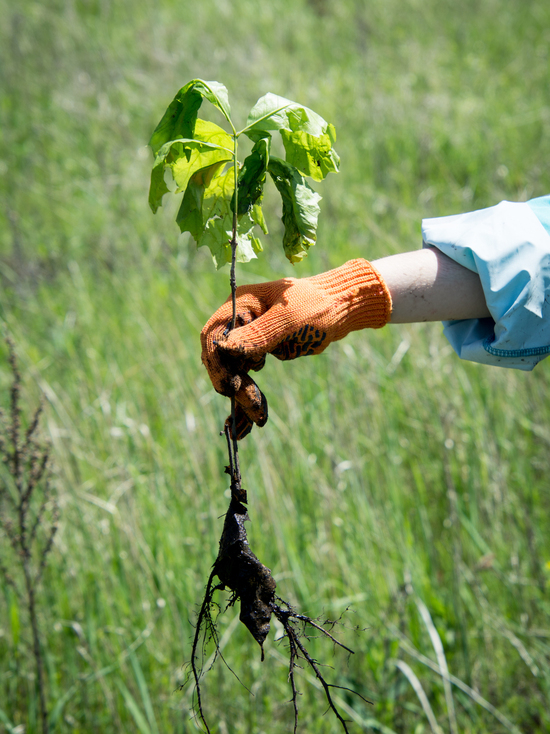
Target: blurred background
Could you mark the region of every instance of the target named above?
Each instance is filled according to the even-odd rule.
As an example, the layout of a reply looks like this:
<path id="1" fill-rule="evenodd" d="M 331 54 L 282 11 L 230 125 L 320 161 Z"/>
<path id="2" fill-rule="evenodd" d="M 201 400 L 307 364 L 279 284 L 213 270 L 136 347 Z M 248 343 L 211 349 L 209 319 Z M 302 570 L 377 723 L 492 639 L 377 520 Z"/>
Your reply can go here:
<path id="1" fill-rule="evenodd" d="M 52 732 L 191 732 L 199 726 L 190 713 L 192 686 L 184 687 L 198 606 L 214 559 L 227 501 L 226 446 L 219 434 L 229 403 L 213 391 L 200 361 L 199 331 L 229 292 L 228 270 L 216 272 L 207 251 L 200 251 L 175 225 L 176 197 L 154 216 L 146 203 L 152 155 L 146 142 L 176 91 L 194 77 L 225 83 L 237 124 L 261 95 L 271 91 L 309 106 L 335 125 L 342 171 L 323 182 L 318 244 L 294 269 L 283 257 L 278 197 L 266 195 L 265 214 L 270 229 L 261 258 L 238 268 L 239 283 L 318 273 L 354 257 L 373 258 L 421 247 L 420 220 L 489 206 L 505 199 L 522 201 L 550 192 L 550 4 L 541 0 L 271 0 L 204 0 L 197 2 L 126 0 L 0 0 L 0 321 L 15 342 L 29 414 L 44 393 L 43 433 L 49 442 L 60 511 L 59 527 L 37 601 Z M 270 403 L 270 422 L 241 443 L 241 461 L 250 510 L 249 539 L 255 553 L 274 573 L 280 594 L 307 615 L 335 619 L 345 612 L 338 634 L 354 656 L 312 638 L 312 655 L 329 666 L 327 680 L 359 691 L 371 706 L 341 690 L 333 693 L 354 732 L 544 732 L 550 729 L 549 361 L 526 374 L 460 362 L 442 336 L 441 325 L 428 323 L 352 334 L 315 359 L 268 363 L 258 379 Z M 293 730 L 287 651 L 276 628 L 266 644 L 266 660 L 221 594 L 218 625 L 225 660 L 242 682 L 219 659 L 203 681 L 205 712 L 213 732 L 277 734 Z M 26 606 L 6 583 L 0 595 L 0 732 L 40 731 L 35 667 Z M 340 731 L 306 668 L 299 676 L 300 732 Z M 0 350 L 1 403 L 9 405 L 10 371 L 3 341 Z M 9 558 L 8 539 L 0 534 L 0 555 Z"/>

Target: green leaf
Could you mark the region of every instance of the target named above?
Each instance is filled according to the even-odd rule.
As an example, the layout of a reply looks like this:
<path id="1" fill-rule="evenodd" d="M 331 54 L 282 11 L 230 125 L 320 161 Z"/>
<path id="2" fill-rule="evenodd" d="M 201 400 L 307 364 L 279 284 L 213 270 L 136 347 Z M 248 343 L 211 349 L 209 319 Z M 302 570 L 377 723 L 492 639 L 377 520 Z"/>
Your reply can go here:
<path id="1" fill-rule="evenodd" d="M 300 261 L 315 242 L 320 196 L 306 183 L 305 176 L 321 181 L 330 172 L 338 171 L 339 159 L 333 147 L 335 140 L 334 127 L 309 108 L 275 94 L 267 94 L 259 100 L 249 114 L 246 127 L 237 134 L 232 122 L 227 90 L 223 84 L 195 79 L 180 89 L 153 133 L 150 143 L 155 155 L 151 176 L 149 203 L 154 213 L 161 206 L 164 195 L 170 191 L 165 179 L 166 168 L 170 170 L 176 185 L 175 192 L 184 194 L 176 219 L 181 231 L 190 233 L 199 246 L 208 246 L 217 268 L 230 261 L 235 202 L 237 197 L 237 261 L 245 262 L 255 257 L 263 247 L 253 231 L 256 225 L 267 234 L 267 227 L 262 209 L 263 192 L 268 171 L 282 197 L 284 232 L 283 244 L 286 256 L 293 263 Z M 231 135 L 215 124 L 198 119 L 198 111 L 204 98 L 219 109 L 231 127 Z M 255 143 L 240 169 L 235 193 L 235 142 L 243 132 Z M 270 158 L 271 133 L 279 129 L 285 150 L 286 161 Z"/>
<path id="2" fill-rule="evenodd" d="M 149 194 L 149 203 L 154 214 L 162 204 L 162 198 L 169 190 L 164 179 L 165 168 L 170 168 L 174 180 L 177 186 L 176 193 L 185 191 L 191 178 L 200 171 L 204 171 L 206 176 L 213 176 L 215 171 L 211 166 L 231 161 L 233 154 L 233 138 L 217 125 L 200 119 L 196 121 L 195 134 L 195 139 L 180 139 L 171 141 L 163 145 L 157 154 L 151 175 L 151 182 Z"/>
<path id="3" fill-rule="evenodd" d="M 168 107 L 153 133 L 150 139 L 149 143 L 155 157 L 164 144 L 179 138 L 193 138 L 195 125 L 198 111 L 202 103 L 202 95 L 195 88 L 195 81 L 189 83 L 180 89 Z"/>
<path id="4" fill-rule="evenodd" d="M 149 192 L 149 204 L 151 209 L 155 214 L 162 203 L 163 196 L 171 191 L 170 190 L 164 181 L 165 161 L 166 156 L 158 156 L 153 167 L 151 174 L 151 178 Z"/>
<path id="5" fill-rule="evenodd" d="M 231 206 L 234 192 L 234 169 L 232 165 L 226 172 L 212 178 L 208 186 L 202 187 L 193 180 L 190 181 L 184 196 L 177 218 L 178 223 L 182 232 L 189 231 L 199 246 L 207 246 L 210 250 L 215 264 L 218 269 L 231 261 L 231 247 L 230 242 L 232 237 L 233 213 Z M 238 217 L 237 250 L 237 262 L 247 262 L 256 257 L 256 252 L 261 251 L 261 243 L 252 233 L 255 222 L 249 213 Z"/>
<path id="6" fill-rule="evenodd" d="M 260 239 L 255 236 L 251 235 L 250 234 L 250 239 L 252 246 L 254 252 L 256 253 L 263 252 L 263 247 L 261 242 Z"/>
<path id="7" fill-rule="evenodd" d="M 200 92 L 203 96 L 221 111 L 227 121 L 231 123 L 231 112 L 228 97 L 228 90 L 224 85 L 216 81 L 209 81 L 195 80 L 195 89 Z"/>
<path id="8" fill-rule="evenodd" d="M 327 122 L 319 115 L 310 109 L 285 98 L 271 94 L 267 94 L 259 100 L 249 114 L 246 128 L 242 131 L 254 141 L 270 137 L 271 131 L 279 129 L 285 148 L 287 162 L 294 166 L 304 174 L 312 177 L 316 180 L 321 180 L 330 172 L 338 172 L 339 158 L 332 146 L 336 138 L 334 126 Z"/>
<path id="9" fill-rule="evenodd" d="M 269 156 L 270 142 L 265 139 L 261 139 L 254 146 L 251 152 L 244 161 L 238 177 L 238 211 L 239 215 L 249 212 L 252 207 L 263 197 L 263 188 L 265 183 Z M 231 206 L 234 208 L 234 201 Z"/>
<path id="10" fill-rule="evenodd" d="M 286 161 L 297 168 L 301 172 L 317 181 L 321 181 L 331 172 L 339 172 L 339 157 L 332 146 L 335 134 L 333 126 L 328 124 L 327 133 L 319 136 L 314 136 L 303 131 L 289 132 L 281 129 L 281 135 L 286 153 Z"/>
<path id="11" fill-rule="evenodd" d="M 252 219 L 262 230 L 264 234 L 268 234 L 268 230 L 261 205 L 261 200 L 259 200 L 252 208 L 250 211 L 250 215 Z"/>
<path id="12" fill-rule="evenodd" d="M 176 221 L 182 233 L 188 231 L 196 241 L 200 238 L 204 229 L 204 225 L 202 213 L 202 207 L 205 187 L 197 184 L 191 179 L 186 190 L 181 204 L 176 217 Z"/>
<path id="13" fill-rule="evenodd" d="M 320 116 L 310 109 L 283 97 L 268 93 L 257 101 L 249 114 L 246 128 L 242 131 L 255 140 L 264 137 L 266 132 L 282 129 L 292 131 L 302 130 L 317 137 L 327 132 L 328 123 Z"/>
<path id="14" fill-rule="evenodd" d="M 206 246 L 210 249 L 212 257 L 217 269 L 219 269 L 231 261 L 232 213 L 228 212 L 224 217 L 217 217 L 209 220 L 205 228 L 204 234 L 197 242 L 197 246 Z M 236 258 L 237 262 L 244 263 L 256 258 L 256 253 L 262 249 L 258 239 L 252 234 L 253 222 L 246 214 L 239 222 L 237 238 L 237 249 Z"/>
<path id="15" fill-rule="evenodd" d="M 233 213 L 230 208 L 230 204 L 234 191 L 234 167 L 230 166 L 223 174 L 214 177 L 207 187 L 200 187 L 195 181 L 191 181 L 185 193 L 178 215 L 178 221 L 182 232 L 189 230 L 199 245 L 199 241 L 204 234 L 209 221 L 215 218 L 222 218 L 229 214 L 232 222 Z M 187 226 L 191 221 L 194 225 L 192 229 Z M 200 216 L 200 226 L 198 217 L 197 212 Z M 189 215 L 191 219 L 189 223 L 188 219 Z"/>
<path id="16" fill-rule="evenodd" d="M 216 214 L 215 208 L 216 198 L 209 195 L 207 206 L 203 209 L 205 189 L 210 186 L 220 167 L 228 161 L 221 161 L 199 170 L 190 178 L 179 210 L 176 219 L 182 233 L 188 230 L 197 242 L 202 235 L 207 220 L 203 220 L 203 212 L 206 212 L 206 217 L 210 217 Z M 227 173 L 234 179 L 233 167 Z M 230 190 L 234 192 L 234 185 Z"/>
<path id="17" fill-rule="evenodd" d="M 320 196 L 307 183 L 303 175 L 293 166 L 277 158 L 272 157 L 269 162 L 268 170 L 281 196 L 283 208 L 282 219 L 284 226 L 283 246 L 286 256 L 292 264 L 301 261 L 307 254 L 308 249 L 315 244 Z"/>
<path id="18" fill-rule="evenodd" d="M 197 114 L 204 97 L 216 106 L 230 123 L 230 108 L 228 100 L 228 93 L 226 87 L 220 83 L 215 81 L 206 82 L 200 79 L 196 79 L 191 81 L 179 90 L 158 124 L 149 142 L 155 156 L 157 156 L 162 146 L 169 142 L 182 138 L 191 139 L 195 137 L 195 127 L 197 119 Z"/>
<path id="19" fill-rule="evenodd" d="M 176 194 L 185 190 L 189 180 L 196 171 L 219 161 L 226 161 L 231 160 L 233 153 L 233 138 L 217 125 L 213 123 L 198 119 L 195 130 L 195 140 L 185 144 L 184 151 L 172 156 L 172 160 L 166 164 L 171 167 L 173 178 L 177 185 Z M 176 148 L 177 144 L 172 147 Z"/>

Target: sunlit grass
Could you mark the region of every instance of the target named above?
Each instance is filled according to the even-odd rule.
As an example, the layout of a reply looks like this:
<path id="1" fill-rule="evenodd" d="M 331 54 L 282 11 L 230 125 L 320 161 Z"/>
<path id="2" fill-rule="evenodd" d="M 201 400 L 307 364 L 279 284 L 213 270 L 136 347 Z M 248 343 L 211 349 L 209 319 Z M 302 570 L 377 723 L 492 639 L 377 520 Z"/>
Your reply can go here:
<path id="1" fill-rule="evenodd" d="M 218 434 L 229 406 L 212 389 L 200 361 L 198 336 L 203 323 L 228 293 L 228 277 L 174 230 L 172 211 L 148 211 L 149 134 L 178 87 L 195 76 L 225 82 L 238 120 L 267 90 L 301 100 L 336 124 L 343 171 L 324 182 L 319 244 L 298 271 L 283 260 L 277 209 L 269 198 L 265 210 L 271 230 L 263 259 L 240 269 L 240 282 L 317 272 L 356 256 L 375 257 L 420 246 L 420 219 L 543 194 L 549 190 L 548 9 L 544 3 L 339 2 L 201 4 L 98 2 L 36 4 L 29 1 L 17 9 L 2 1 L 1 43 L 4 81 L 0 103 L 2 198 L 0 233 L 2 286 L 0 317 L 16 341 L 30 404 L 43 391 L 62 518 L 40 602 L 52 726 L 57 731 L 193 732 L 190 689 L 178 690 L 186 675 L 196 610 L 213 561 L 226 505 L 225 442 Z M 440 325 L 411 325 L 351 335 L 319 357 L 283 364 L 272 359 L 258 378 L 270 404 L 270 422 L 243 442 L 241 459 L 250 501 L 249 539 L 256 554 L 273 570 L 281 595 L 312 616 L 343 617 L 342 639 L 357 652 L 349 660 L 319 640 L 311 640 L 315 657 L 334 666 L 333 681 L 360 690 L 374 706 L 339 693 L 358 731 L 430 732 L 426 709 L 396 660 L 411 666 L 440 728 L 450 732 L 449 705 L 441 677 L 421 661 L 438 662 L 420 602 L 424 602 L 443 645 L 448 671 L 499 711 L 500 718 L 454 684 L 453 697 L 460 732 L 503 732 L 509 730 L 544 731 L 548 728 L 549 608 L 548 369 L 544 362 L 531 375 L 461 363 L 443 338 Z M 288 732 L 292 719 L 284 645 L 269 638 L 265 663 L 231 607 L 219 619 L 224 656 L 246 689 L 219 660 L 204 681 L 205 709 L 214 732 Z M 0 725 L 36 730 L 36 700 L 26 632 L 15 642 L 14 609 L 24 621 L 26 611 L 4 590 L 0 607 Z M 319 693 L 305 674 L 300 680 L 302 731 L 337 732 Z M 10 378 L 3 359 L 0 380 L 4 396 Z"/>

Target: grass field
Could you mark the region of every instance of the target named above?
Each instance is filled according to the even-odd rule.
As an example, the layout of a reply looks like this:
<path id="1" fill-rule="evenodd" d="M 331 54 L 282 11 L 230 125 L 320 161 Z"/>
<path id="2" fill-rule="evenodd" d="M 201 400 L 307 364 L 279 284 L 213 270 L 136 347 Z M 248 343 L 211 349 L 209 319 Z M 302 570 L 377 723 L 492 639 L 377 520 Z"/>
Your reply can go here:
<path id="1" fill-rule="evenodd" d="M 436 1 L 210 0 L 194 3 L 94 0 L 0 1 L 0 188 L 0 320 L 16 344 L 28 411 L 45 395 L 43 430 L 50 443 L 61 517 L 38 600 L 51 732 L 164 734 L 196 731 L 190 686 L 183 689 L 197 609 L 216 551 L 226 505 L 225 442 L 218 434 L 229 406 L 212 389 L 200 360 L 198 332 L 229 291 L 227 271 L 216 273 L 207 254 L 177 233 L 172 203 L 153 217 L 148 207 L 149 135 L 178 88 L 194 77 L 226 83 L 236 120 L 244 119 L 257 98 L 270 91 L 310 106 L 336 125 L 342 172 L 323 182 L 319 240 L 307 260 L 293 269 L 283 256 L 276 198 L 265 203 L 270 232 L 263 257 L 239 269 L 239 283 L 316 273 L 354 257 L 374 258 L 420 247 L 420 219 L 489 206 L 503 199 L 524 200 L 550 192 L 550 4 L 541 0 Z M 356 652 L 350 657 L 313 638 L 311 648 L 333 682 L 359 690 L 373 705 L 335 690 L 352 732 L 483 734 L 547 732 L 550 728 L 550 477 L 549 364 L 525 374 L 460 362 L 442 336 L 440 324 L 387 327 L 379 332 L 353 334 L 314 359 L 269 363 L 258 378 L 270 404 L 270 422 L 242 442 L 241 459 L 250 512 L 249 539 L 256 554 L 273 570 L 281 594 L 310 616 L 344 617 L 339 637 Z M 233 607 L 218 618 L 224 657 L 241 682 L 218 660 L 204 680 L 205 709 L 212 731 L 221 734 L 279 734 L 293 730 L 285 644 L 269 637 L 264 661 Z M 40 732 L 34 663 L 26 605 L 5 585 L 0 596 L 0 732 Z M 300 732 L 333 733 L 340 729 L 306 670 L 300 676 Z M 1 404 L 9 403 L 10 373 L 3 344 L 0 351 Z M 5 536 L 0 536 L 0 557 L 17 569 Z"/>

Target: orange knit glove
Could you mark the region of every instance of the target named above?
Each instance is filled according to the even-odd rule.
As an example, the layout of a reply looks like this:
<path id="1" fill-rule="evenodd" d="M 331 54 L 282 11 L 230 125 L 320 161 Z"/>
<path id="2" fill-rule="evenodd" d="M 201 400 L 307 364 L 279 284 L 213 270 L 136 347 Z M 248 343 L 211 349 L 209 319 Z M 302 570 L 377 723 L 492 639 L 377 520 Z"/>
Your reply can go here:
<path id="1" fill-rule="evenodd" d="M 256 285 L 238 287 L 236 295 L 237 315 L 236 328 L 230 331 L 232 304 L 230 297 L 212 316 L 201 332 L 202 358 L 216 392 L 236 399 L 237 438 L 241 439 L 250 432 L 253 422 L 262 427 L 268 419 L 267 400 L 247 372 L 264 367 L 266 354 L 270 353 L 282 360 L 320 353 L 333 341 L 341 339 L 352 331 L 367 328 L 380 328 L 388 322 L 391 314 L 391 295 L 380 275 L 367 260 L 356 259 L 326 273 L 303 279 L 288 278 Z"/>

